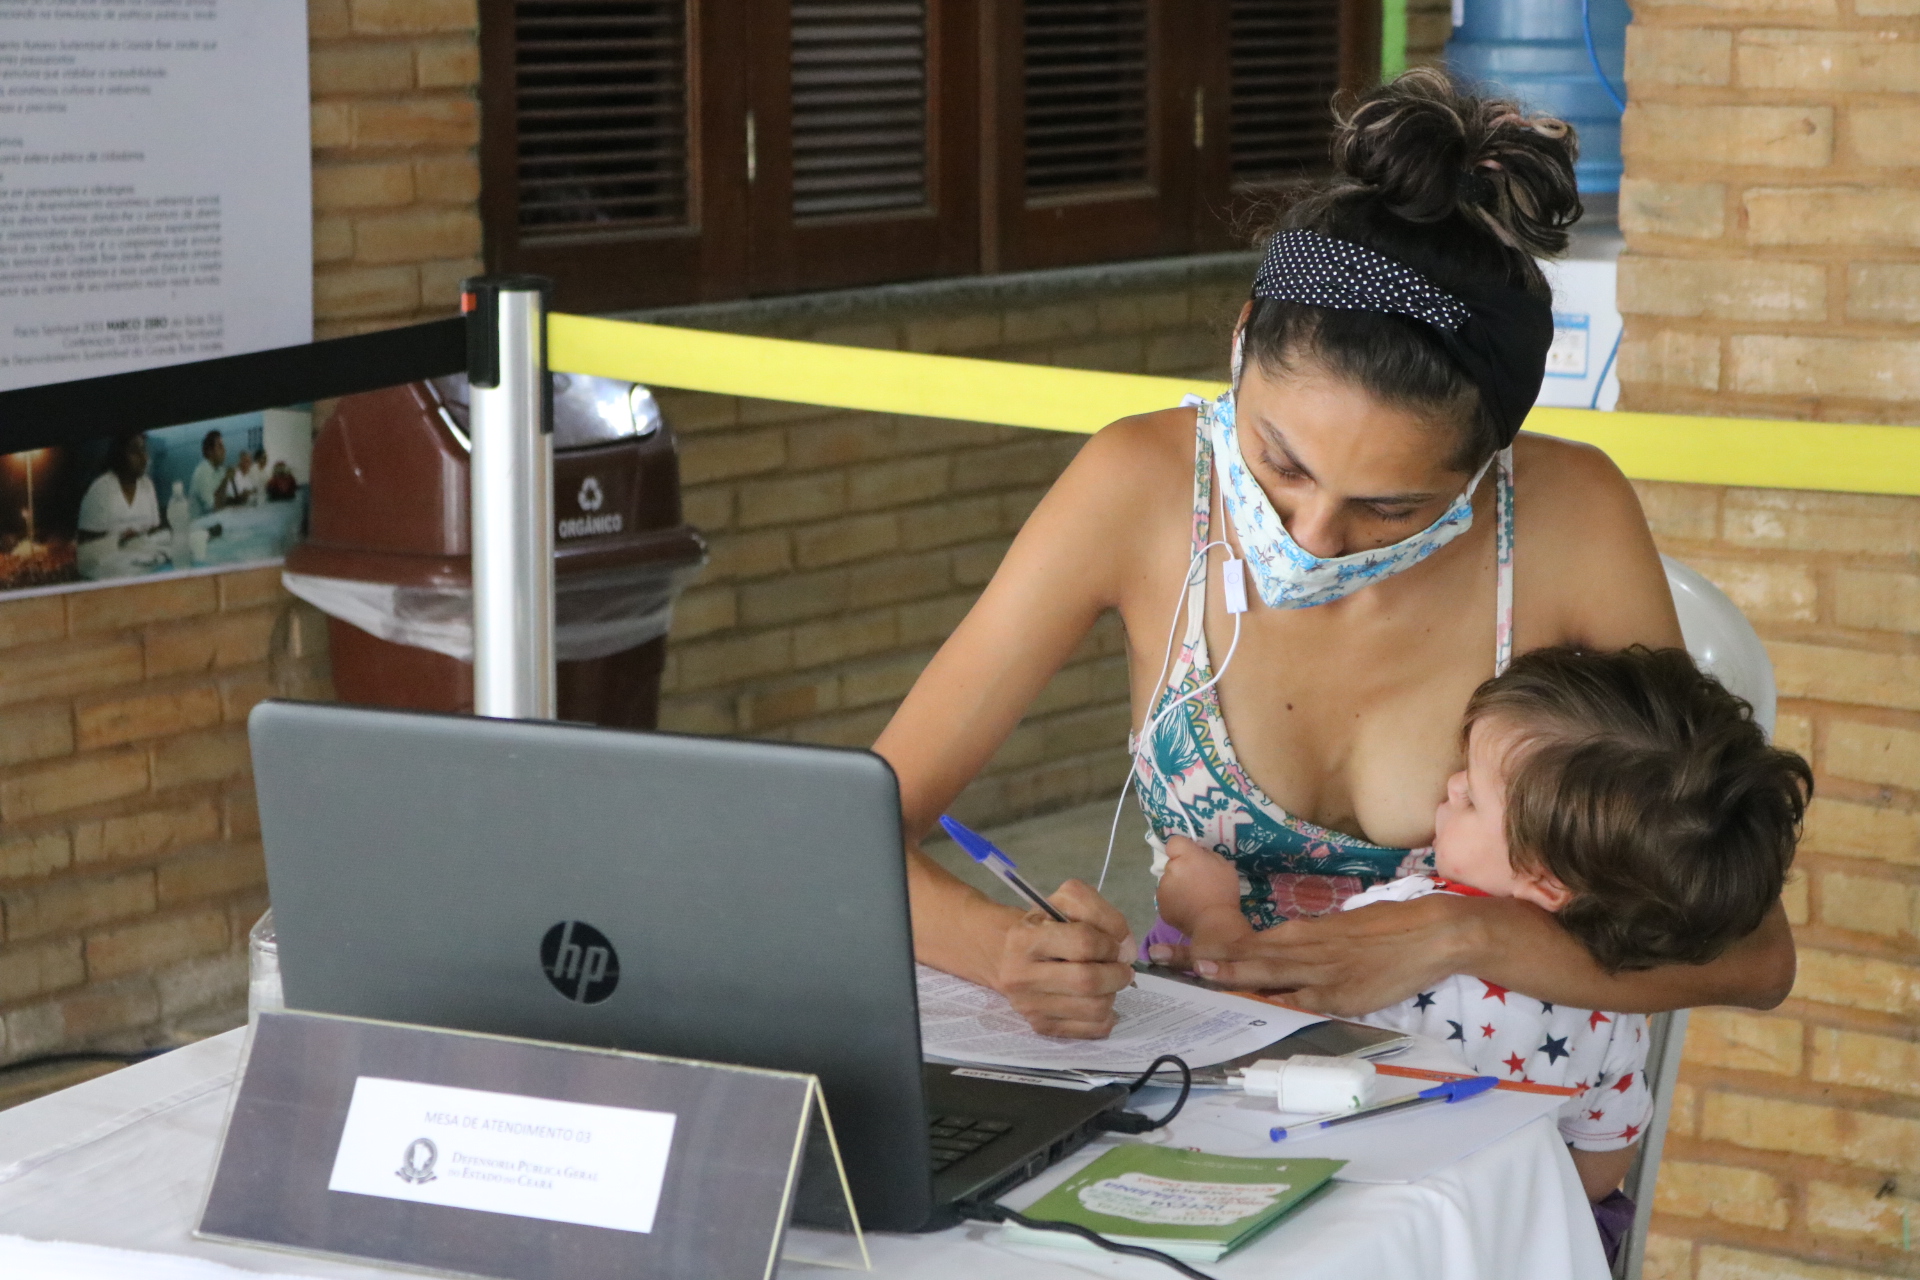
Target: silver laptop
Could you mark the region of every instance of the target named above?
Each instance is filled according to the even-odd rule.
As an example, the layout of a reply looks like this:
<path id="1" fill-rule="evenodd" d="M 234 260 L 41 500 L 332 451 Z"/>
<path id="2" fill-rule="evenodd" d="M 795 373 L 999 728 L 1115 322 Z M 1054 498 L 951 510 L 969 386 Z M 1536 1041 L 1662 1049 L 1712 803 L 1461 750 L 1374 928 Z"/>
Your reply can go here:
<path id="1" fill-rule="evenodd" d="M 821 1078 L 864 1226 L 913 1231 L 950 1224 L 956 1201 L 996 1196 L 1083 1144 L 1126 1094 L 1118 1085 L 1087 1093 L 965 1077 L 922 1063 L 897 784 L 884 760 L 862 751 L 288 702 L 263 702 L 248 721 L 286 1001 L 293 1008 L 811 1072 Z"/>

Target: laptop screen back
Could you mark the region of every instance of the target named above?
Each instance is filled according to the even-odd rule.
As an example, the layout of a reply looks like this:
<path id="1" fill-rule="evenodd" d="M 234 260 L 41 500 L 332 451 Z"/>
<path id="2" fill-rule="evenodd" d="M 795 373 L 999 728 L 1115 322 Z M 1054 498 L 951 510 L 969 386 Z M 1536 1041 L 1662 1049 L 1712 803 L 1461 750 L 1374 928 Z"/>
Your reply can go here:
<path id="1" fill-rule="evenodd" d="M 294 1008 L 812 1072 L 821 1077 L 863 1220 L 873 1228 L 914 1229 L 930 1209 L 917 1017 L 897 784 L 886 764 L 870 752 L 271 701 L 253 710 L 250 735 L 286 1000 Z"/>

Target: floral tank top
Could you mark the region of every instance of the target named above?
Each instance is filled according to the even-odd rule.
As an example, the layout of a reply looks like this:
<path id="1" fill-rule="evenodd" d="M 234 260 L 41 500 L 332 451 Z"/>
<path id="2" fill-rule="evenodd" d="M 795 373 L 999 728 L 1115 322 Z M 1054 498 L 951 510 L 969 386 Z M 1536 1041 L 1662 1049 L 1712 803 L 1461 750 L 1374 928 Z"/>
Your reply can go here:
<path id="1" fill-rule="evenodd" d="M 1414 874 L 1433 875 L 1432 849 L 1388 848 L 1297 818 L 1268 797 L 1240 764 L 1230 741 L 1215 687 L 1207 688 L 1162 719 L 1164 708 L 1213 680 L 1204 629 L 1207 573 L 1197 570 L 1188 590 L 1185 631 L 1167 679 L 1145 722 L 1154 726 L 1148 742 L 1131 739 L 1138 798 L 1147 820 L 1156 878 L 1166 865 L 1165 840 L 1180 833 L 1234 861 L 1242 876 L 1242 911 L 1257 930 L 1285 920 L 1336 911 L 1346 899 L 1387 880 Z M 1497 455 L 1495 503 L 1497 575 L 1496 672 L 1504 671 L 1512 654 L 1513 478 L 1511 448 Z M 1192 556 L 1210 542 L 1213 460 L 1207 421 L 1210 406 L 1202 405 L 1197 415 Z M 1161 922 L 1155 934 L 1172 932 Z"/>

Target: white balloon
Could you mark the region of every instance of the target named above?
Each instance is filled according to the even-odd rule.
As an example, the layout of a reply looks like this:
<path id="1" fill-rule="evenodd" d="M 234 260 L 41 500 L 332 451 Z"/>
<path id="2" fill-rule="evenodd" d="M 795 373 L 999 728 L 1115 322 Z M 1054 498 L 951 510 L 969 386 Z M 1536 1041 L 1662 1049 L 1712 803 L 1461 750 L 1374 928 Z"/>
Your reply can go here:
<path id="1" fill-rule="evenodd" d="M 1776 694 L 1773 666 L 1764 644 L 1738 607 L 1721 590 L 1699 572 L 1666 555 L 1661 556 L 1680 622 L 1686 648 L 1700 666 L 1753 706 L 1755 719 L 1771 738 L 1775 722 Z"/>

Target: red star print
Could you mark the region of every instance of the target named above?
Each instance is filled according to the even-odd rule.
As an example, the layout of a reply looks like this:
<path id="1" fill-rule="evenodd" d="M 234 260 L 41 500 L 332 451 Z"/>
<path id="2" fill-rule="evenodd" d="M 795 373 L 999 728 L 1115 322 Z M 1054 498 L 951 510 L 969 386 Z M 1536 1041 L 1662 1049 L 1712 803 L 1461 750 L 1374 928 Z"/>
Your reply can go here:
<path id="1" fill-rule="evenodd" d="M 1583 1079 L 1573 1086 L 1576 1092 L 1584 1092 L 1589 1088 L 1588 1083 Z"/>
<path id="2" fill-rule="evenodd" d="M 1495 1027 L 1491 1024 L 1484 1024 L 1480 1029 L 1484 1038 L 1492 1038 L 1495 1034 Z"/>
<path id="3" fill-rule="evenodd" d="M 1485 991 L 1482 999 L 1495 999 L 1504 1004 L 1509 990 L 1496 984 L 1488 983 L 1483 980 Z"/>
<path id="4" fill-rule="evenodd" d="M 1587 1114 L 1589 1120 L 1596 1122 L 1600 1121 L 1604 1119 L 1604 1112 L 1600 1110 L 1590 1110 Z"/>
<path id="5" fill-rule="evenodd" d="M 1588 1020 L 1590 1029 L 1596 1029 L 1599 1025 L 1612 1021 L 1607 1015 L 1598 1011 L 1593 1011 L 1590 1015 Z"/>
<path id="6" fill-rule="evenodd" d="M 1624 1093 L 1630 1089 L 1634 1077 L 1633 1073 L 1630 1072 L 1623 1075 L 1613 1087 L 1617 1091 Z"/>
<path id="7" fill-rule="evenodd" d="M 1628 1126 L 1624 1131 L 1622 1135 L 1623 1139 L 1630 1142 L 1635 1139 L 1640 1131 L 1639 1126 Z"/>
<path id="8" fill-rule="evenodd" d="M 1509 1071 L 1517 1074 L 1522 1072 L 1525 1065 L 1525 1060 L 1515 1053 L 1510 1055 L 1503 1063 Z"/>

